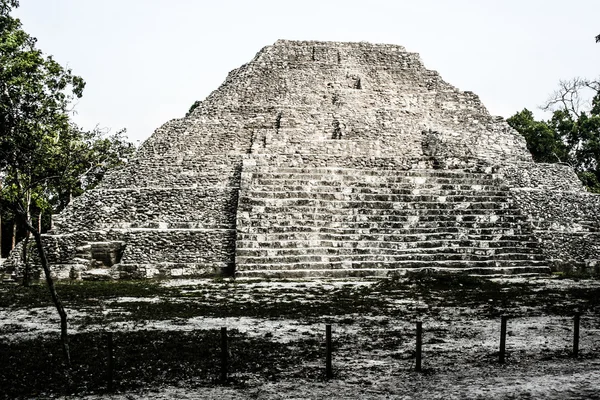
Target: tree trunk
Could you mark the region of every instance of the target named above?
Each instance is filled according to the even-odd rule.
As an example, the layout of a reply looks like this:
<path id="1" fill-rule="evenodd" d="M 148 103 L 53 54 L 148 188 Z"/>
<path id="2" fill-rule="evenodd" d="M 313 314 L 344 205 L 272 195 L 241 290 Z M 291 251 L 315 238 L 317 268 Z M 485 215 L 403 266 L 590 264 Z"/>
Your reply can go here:
<path id="1" fill-rule="evenodd" d="M 24 265 L 23 282 L 23 286 L 28 287 L 30 283 L 30 266 L 28 260 L 28 247 L 30 235 L 29 229 L 27 229 L 25 233 L 25 237 L 23 243 L 23 261 Z M 32 220 L 30 211 L 31 203 L 31 194 L 28 193 L 26 197 L 26 213 L 25 220 L 28 224 Z"/>
<path id="2" fill-rule="evenodd" d="M 28 257 L 28 250 L 29 238 L 30 236 L 28 231 L 23 242 L 23 252 L 22 257 L 24 265 L 23 278 L 23 286 L 25 287 L 29 287 L 31 279 L 30 278 L 30 267 Z"/>
<path id="3" fill-rule="evenodd" d="M 60 317 L 61 323 L 61 339 L 63 354 L 67 368 L 67 374 L 70 382 L 70 372 L 71 364 L 68 333 L 67 314 L 57 293 L 55 288 L 45 251 L 42 244 L 41 233 L 34 228 L 28 220 L 23 221 L 27 229 L 34 237 L 39 255 L 42 268 L 44 272 L 46 281 L 55 307 Z M 25 215 L 20 215 L 21 219 L 25 219 Z"/>
<path id="4" fill-rule="evenodd" d="M 13 221 L 12 230 L 12 238 L 11 247 L 11 251 L 15 248 L 16 244 L 17 225 L 15 220 Z"/>
<path id="5" fill-rule="evenodd" d="M 1 209 L 0 211 L 0 258 L 2 258 L 2 248 L 3 250 L 2 243 L 2 220 Z"/>

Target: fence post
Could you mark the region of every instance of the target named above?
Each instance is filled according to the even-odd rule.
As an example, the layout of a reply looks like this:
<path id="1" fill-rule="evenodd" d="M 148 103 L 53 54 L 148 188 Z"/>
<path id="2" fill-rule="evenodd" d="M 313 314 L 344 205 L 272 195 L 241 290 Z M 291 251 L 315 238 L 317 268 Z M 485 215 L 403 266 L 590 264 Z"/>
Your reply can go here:
<path id="1" fill-rule="evenodd" d="M 222 326 L 221 331 L 221 371 L 220 376 L 222 384 L 227 382 L 228 362 L 228 353 L 227 332 L 227 328 Z"/>
<path id="2" fill-rule="evenodd" d="M 417 320 L 416 325 L 416 358 L 415 371 L 417 372 L 421 372 L 422 370 L 422 322 Z"/>
<path id="3" fill-rule="evenodd" d="M 581 313 L 577 312 L 574 317 L 573 341 L 573 357 L 577 358 L 579 353 L 579 347 L 580 325 L 580 314 Z"/>
<path id="4" fill-rule="evenodd" d="M 108 354 L 107 371 L 107 385 L 109 393 L 114 391 L 114 359 L 113 352 L 114 354 L 113 347 L 113 332 L 107 332 L 106 341 L 107 339 L 107 350 Z"/>
<path id="5" fill-rule="evenodd" d="M 504 364 L 505 360 L 505 352 L 506 342 L 507 320 L 507 316 L 502 316 L 501 319 L 501 326 L 500 341 L 499 358 L 499 362 Z"/>
<path id="6" fill-rule="evenodd" d="M 332 365 L 332 334 L 331 325 L 327 323 L 326 328 L 326 378 L 329 379 L 333 378 Z"/>

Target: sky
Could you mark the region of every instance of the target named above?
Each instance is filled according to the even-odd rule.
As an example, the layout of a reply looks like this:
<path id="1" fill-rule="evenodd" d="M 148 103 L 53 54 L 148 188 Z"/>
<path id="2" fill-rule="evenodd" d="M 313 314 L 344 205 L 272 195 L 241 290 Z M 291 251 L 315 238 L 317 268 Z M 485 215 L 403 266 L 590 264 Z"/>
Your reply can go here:
<path id="1" fill-rule="evenodd" d="M 38 39 L 38 47 L 87 81 L 84 95 L 74 107 L 74 122 L 86 129 L 97 127 L 113 132 L 126 127 L 129 140 L 135 143 L 145 140 L 161 125 L 171 119 L 183 117 L 195 100 L 202 100 L 223 82 L 229 71 L 249 62 L 262 47 L 273 44 L 277 39 L 337 41 L 361 41 L 402 45 L 409 51 L 419 53 L 426 67 L 438 71 L 444 80 L 464 91 L 469 90 L 477 94 L 491 113 L 506 118 L 525 108 L 533 110 L 538 118 L 548 118 L 539 108 L 557 87 L 559 80 L 577 77 L 595 78 L 600 76 L 600 44 L 593 39 L 600 33 L 600 0 L 342 0 L 305 0 L 299 1 L 239 0 L 20 0 L 21 6 L 14 12 L 27 32 Z"/>

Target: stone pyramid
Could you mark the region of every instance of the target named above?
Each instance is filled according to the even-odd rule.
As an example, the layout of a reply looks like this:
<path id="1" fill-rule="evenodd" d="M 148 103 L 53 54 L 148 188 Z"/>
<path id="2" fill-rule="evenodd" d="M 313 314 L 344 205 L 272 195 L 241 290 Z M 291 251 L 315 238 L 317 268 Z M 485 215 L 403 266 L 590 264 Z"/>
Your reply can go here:
<path id="1" fill-rule="evenodd" d="M 110 172 L 97 189 L 87 192 L 54 220 L 54 228 L 44 238 L 58 277 L 138 277 L 201 276 L 224 272 L 250 276 L 365 276 L 417 268 L 447 268 L 479 273 L 546 272 L 565 265 L 594 266 L 599 257 L 599 197 L 586 192 L 568 165 L 533 164 L 524 140 L 500 118 L 491 116 L 475 94 L 458 90 L 424 67 L 418 55 L 395 45 L 281 40 L 262 49 L 253 60 L 230 73 L 223 84 L 186 117 L 165 123 L 141 146 L 135 159 L 122 169 Z"/>

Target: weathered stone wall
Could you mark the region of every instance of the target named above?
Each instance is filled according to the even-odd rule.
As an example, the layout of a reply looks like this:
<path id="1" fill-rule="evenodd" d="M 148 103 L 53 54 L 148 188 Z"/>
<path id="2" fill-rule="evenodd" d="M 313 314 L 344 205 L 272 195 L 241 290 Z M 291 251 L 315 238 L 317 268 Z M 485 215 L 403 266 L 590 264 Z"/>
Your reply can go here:
<path id="1" fill-rule="evenodd" d="M 535 230 L 535 237 L 543 244 L 542 249 L 545 256 L 554 269 L 561 270 L 568 270 L 581 269 L 591 272 L 600 272 L 600 232 L 583 232 L 553 231 Z"/>
<path id="2" fill-rule="evenodd" d="M 213 229 L 207 230 L 195 230 L 186 229 L 182 230 L 130 230 L 125 233 L 124 238 L 127 244 L 123 255 L 122 262 L 127 264 L 136 263 L 158 263 L 168 260 L 175 263 L 215 263 L 219 262 L 232 263 L 235 237 L 235 231 L 230 229 L 217 230 Z"/>
<path id="3" fill-rule="evenodd" d="M 589 232 L 600 231 L 600 196 L 585 192 L 557 191 L 541 189 L 513 189 L 512 195 L 521 210 L 529 216 L 533 225 L 536 230 L 546 230 L 566 232 Z"/>
<path id="4" fill-rule="evenodd" d="M 548 164 L 518 163 L 513 165 L 505 165 L 500 170 L 500 175 L 511 189 L 511 194 L 515 203 L 528 218 L 547 258 L 556 268 L 591 267 L 598 265 L 600 258 L 600 247 L 597 242 L 600 237 L 600 196 L 586 192 L 573 170 L 566 164 Z"/>
<path id="5" fill-rule="evenodd" d="M 111 172 L 100 182 L 99 189 L 149 188 L 177 188 L 212 187 L 239 187 L 239 172 L 241 168 L 242 156 L 238 155 L 231 156 L 219 155 L 196 157 L 187 155 L 173 156 L 155 155 L 150 158 L 143 158 L 139 152 L 136 157 L 124 166 Z"/>
<path id="6" fill-rule="evenodd" d="M 60 279 L 65 279 L 80 276 L 81 272 L 89 269 L 92 265 L 92 259 L 90 249 L 86 251 L 81 250 L 90 243 L 94 243 L 110 241 L 123 241 L 123 232 L 119 231 L 93 231 L 91 230 L 57 235 L 49 234 L 42 235 L 42 238 L 48 261 L 52 268 L 53 275 Z M 21 241 L 10 255 L 5 264 L 7 268 L 6 272 L 16 276 L 21 276 L 24 268 L 23 262 L 21 258 L 23 249 L 24 241 Z M 30 263 L 33 265 L 34 275 L 40 276 L 41 270 L 37 249 L 32 239 L 29 243 L 29 249 Z"/>
<path id="7" fill-rule="evenodd" d="M 517 163 L 511 164 L 507 163 L 501 164 L 500 172 L 507 185 L 512 188 L 533 189 L 555 191 L 565 191 L 584 192 L 584 187 L 571 167 L 565 164 L 551 164 L 527 162 L 529 163 Z"/>
<path id="8" fill-rule="evenodd" d="M 209 96 L 192 114 L 191 119 L 200 120 L 223 112 L 223 107 L 227 107 L 232 113 L 249 116 L 251 121 L 245 125 L 251 139 L 253 152 L 280 153 L 313 153 L 332 152 L 333 143 L 323 141 L 334 139 L 370 142 L 363 150 L 378 156 L 404 154 L 408 158 L 423 156 L 422 137 L 425 132 L 435 132 L 440 157 L 471 157 L 500 160 L 530 160 L 523 138 L 502 121 L 491 117 L 476 96 L 470 92 L 462 92 L 443 81 L 436 72 L 425 69 L 416 53 L 407 53 L 401 46 L 347 43 L 278 41 L 275 45 L 264 48 L 253 61 L 230 73 L 223 85 Z M 347 149 L 341 148 L 342 154 L 347 154 Z"/>
<path id="9" fill-rule="evenodd" d="M 470 158 L 450 158 L 444 159 L 439 163 L 431 157 L 407 158 L 402 155 L 398 156 L 366 156 L 359 154 L 332 154 L 323 153 L 319 154 L 285 154 L 281 155 L 273 154 L 269 155 L 264 154 L 244 156 L 242 176 L 253 166 L 278 168 L 283 167 L 329 167 L 352 168 L 368 168 L 386 170 L 433 169 L 462 169 L 471 171 L 488 172 L 496 171 L 497 168 L 480 159 Z"/>
<path id="10" fill-rule="evenodd" d="M 101 278 L 150 278 L 155 277 L 215 275 L 224 270 L 233 270 L 236 234 L 235 229 L 113 229 L 102 231 L 89 231 L 55 235 L 43 235 L 43 241 L 54 276 L 61 279 L 76 278 L 96 279 Z M 94 259 L 91 247 L 101 244 L 106 246 L 113 243 L 119 248 L 116 264 L 107 265 Z M 7 263 L 8 272 L 21 277 L 23 266 L 20 259 L 23 243 L 22 241 Z M 40 275 L 37 251 L 34 245 L 30 242 L 30 255 L 36 276 Z M 99 275 L 89 271 L 99 268 L 103 269 Z"/>
<path id="11" fill-rule="evenodd" d="M 159 188 L 98 189 L 88 195 L 77 198 L 67 210 L 55 218 L 54 227 L 57 232 L 73 232 L 92 229 L 129 228 L 217 228 L 234 229 L 237 203 L 237 188 L 225 187 L 201 187 L 199 188 Z"/>

